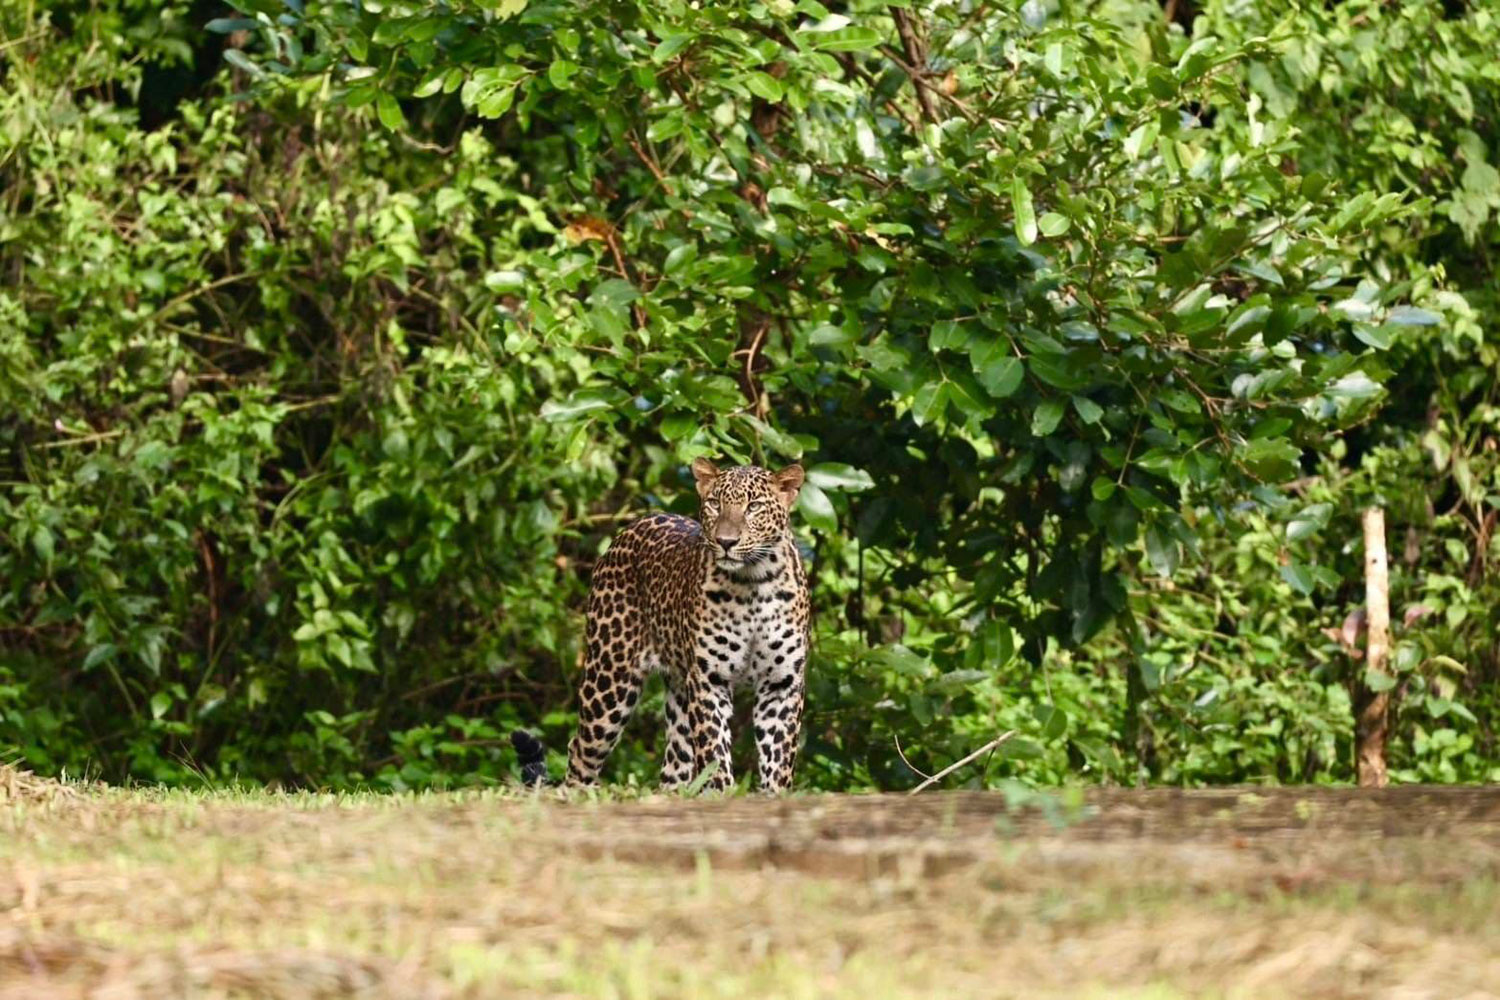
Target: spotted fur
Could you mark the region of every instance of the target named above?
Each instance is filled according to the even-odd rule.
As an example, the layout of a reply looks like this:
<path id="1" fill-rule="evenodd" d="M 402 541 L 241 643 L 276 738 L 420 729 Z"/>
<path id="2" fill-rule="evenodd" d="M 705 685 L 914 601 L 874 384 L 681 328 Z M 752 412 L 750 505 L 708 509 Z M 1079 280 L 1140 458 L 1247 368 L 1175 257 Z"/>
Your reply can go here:
<path id="1" fill-rule="evenodd" d="M 761 790 L 779 793 L 790 786 L 800 734 L 810 616 L 806 577 L 790 531 L 790 512 L 804 479 L 797 464 L 774 473 L 751 465 L 720 470 L 703 458 L 692 466 L 701 505 L 701 522 L 667 513 L 645 517 L 625 527 L 594 569 L 587 613 L 587 646 L 579 699 L 579 727 L 569 747 L 569 782 L 594 782 L 640 695 L 645 678 L 654 669 L 667 676 L 666 741 L 661 778 L 663 787 L 681 786 L 715 764 L 705 787 L 722 789 L 732 785 L 730 723 L 734 688 L 747 685 L 756 693 L 753 715 Z"/>

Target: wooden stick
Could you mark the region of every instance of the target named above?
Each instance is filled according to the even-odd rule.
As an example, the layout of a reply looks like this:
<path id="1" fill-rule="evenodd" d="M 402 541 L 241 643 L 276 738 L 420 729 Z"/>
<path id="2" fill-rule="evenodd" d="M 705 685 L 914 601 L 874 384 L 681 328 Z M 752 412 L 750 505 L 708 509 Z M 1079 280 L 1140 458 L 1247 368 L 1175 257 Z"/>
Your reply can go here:
<path id="1" fill-rule="evenodd" d="M 1363 514 L 1367 624 L 1367 651 L 1364 673 L 1385 676 L 1389 649 L 1389 588 L 1384 516 L 1382 508 L 1370 507 Z M 1388 781 L 1386 754 L 1388 723 L 1389 690 L 1371 691 L 1362 677 L 1358 685 L 1361 695 L 1356 725 L 1358 785 L 1370 787 L 1384 787 Z"/>
<path id="2" fill-rule="evenodd" d="M 986 752 L 997 747 L 1015 735 L 1015 731 L 1011 730 L 1004 733 L 960 760 L 928 778 L 907 794 L 912 795 L 917 794 L 959 768 L 971 762 Z"/>

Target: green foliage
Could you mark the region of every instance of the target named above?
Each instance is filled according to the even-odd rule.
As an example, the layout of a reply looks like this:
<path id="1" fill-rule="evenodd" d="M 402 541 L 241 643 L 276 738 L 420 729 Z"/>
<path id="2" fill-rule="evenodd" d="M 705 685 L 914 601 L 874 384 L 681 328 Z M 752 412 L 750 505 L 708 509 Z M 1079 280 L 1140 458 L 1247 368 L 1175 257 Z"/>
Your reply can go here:
<path id="1" fill-rule="evenodd" d="M 586 571 L 620 520 L 651 506 L 693 511 L 685 463 L 702 454 L 809 466 L 799 514 L 810 539 L 818 602 L 805 780 L 822 787 L 901 787 L 917 780 L 895 748 L 929 771 L 1014 727 L 983 775 L 1054 782 L 1073 774 L 1186 781 L 1347 778 L 1352 664 L 1325 634 L 1358 602 L 1358 552 L 1345 547 L 1361 503 L 1383 497 L 1433 540 L 1397 579 L 1398 596 L 1442 614 L 1447 631 L 1413 630 L 1401 675 L 1403 778 L 1484 778 L 1497 753 L 1476 720 L 1497 686 L 1484 568 L 1495 506 L 1489 352 L 1470 290 L 1492 279 L 1468 248 L 1495 243 L 1493 18 L 1480 10 L 1452 21 L 1434 4 L 1345 4 L 1334 10 L 1210 4 L 1188 36 L 1148 3 L 824 7 L 817 3 L 244 2 L 200 26 L 198 8 L 100 1 L 79 19 L 31 9 L 0 14 L 0 270 L 0 444 L 0 733 L 34 765 L 183 782 L 196 770 L 298 782 L 416 786 L 507 777 L 504 731 L 524 722 L 563 747 Z M 654 770 L 651 699 L 616 765 L 640 777 Z M 1404 508 L 1453 484 L 1463 506 L 1444 515 Z M 146 73 L 181 86 L 175 107 L 147 105 Z M 1454 543 L 1472 555 L 1465 573 L 1444 565 Z"/>

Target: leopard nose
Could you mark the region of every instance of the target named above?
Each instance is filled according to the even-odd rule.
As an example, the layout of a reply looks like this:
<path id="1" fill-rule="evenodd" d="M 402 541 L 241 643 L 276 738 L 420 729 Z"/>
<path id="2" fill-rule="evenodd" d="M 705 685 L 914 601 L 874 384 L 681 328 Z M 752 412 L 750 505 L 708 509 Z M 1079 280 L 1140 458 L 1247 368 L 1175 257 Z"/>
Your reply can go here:
<path id="1" fill-rule="evenodd" d="M 716 540 L 726 554 L 730 552 L 739 541 L 739 537 L 730 537 L 716 536 Z"/>

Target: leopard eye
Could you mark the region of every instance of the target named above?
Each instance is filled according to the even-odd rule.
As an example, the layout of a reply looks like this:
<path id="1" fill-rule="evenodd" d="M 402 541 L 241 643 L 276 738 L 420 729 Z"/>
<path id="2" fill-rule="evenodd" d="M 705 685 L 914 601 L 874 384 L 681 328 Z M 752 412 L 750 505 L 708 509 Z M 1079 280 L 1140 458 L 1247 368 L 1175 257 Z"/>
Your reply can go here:
<path id="1" fill-rule="evenodd" d="M 753 513 L 763 508 L 764 504 L 762 501 L 752 501 L 747 504 L 746 511 L 748 513 Z"/>

